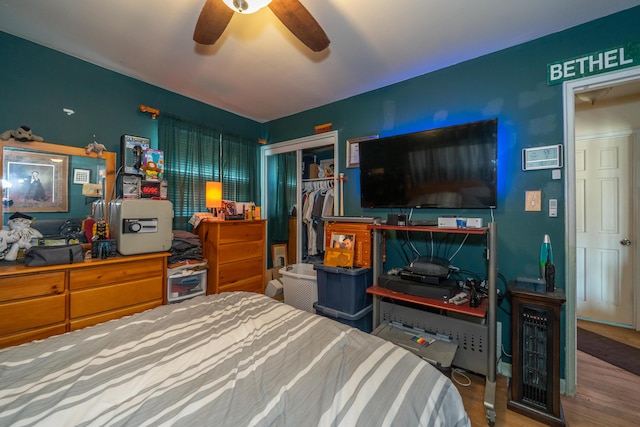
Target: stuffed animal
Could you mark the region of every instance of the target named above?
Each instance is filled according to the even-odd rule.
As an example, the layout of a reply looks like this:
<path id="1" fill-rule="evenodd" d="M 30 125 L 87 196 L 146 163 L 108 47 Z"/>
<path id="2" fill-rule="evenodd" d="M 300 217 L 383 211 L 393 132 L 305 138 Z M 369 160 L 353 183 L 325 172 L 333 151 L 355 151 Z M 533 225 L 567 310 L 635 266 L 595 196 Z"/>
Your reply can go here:
<path id="1" fill-rule="evenodd" d="M 146 175 L 147 179 L 158 179 L 163 170 L 154 162 L 152 161 L 147 161 L 147 163 L 140 168 Z"/>
<path id="2" fill-rule="evenodd" d="M 33 134 L 31 129 L 27 126 L 23 125 L 16 130 L 8 130 L 0 134 L 0 139 L 4 140 L 8 140 L 12 138 L 18 141 L 23 142 L 34 141 L 38 141 L 42 142 L 43 138 L 39 136 Z"/>
<path id="3" fill-rule="evenodd" d="M 9 246 L 9 244 L 13 243 L 13 240 L 11 235 L 10 237 L 10 233 L 7 229 L 3 229 L 1 230 L 0 231 L 0 260 L 4 259 L 5 253 Z"/>
<path id="4" fill-rule="evenodd" d="M 4 234 L 3 233 L 4 241 L 8 245 L 8 250 L 4 258 L 7 261 L 16 261 L 19 249 L 29 250 L 32 246 L 31 240 L 34 238 L 42 238 L 43 236 L 39 231 L 32 228 L 30 226 L 34 219 L 33 217 L 17 212 L 11 216 L 7 222 L 9 229 L 8 233 Z"/>
<path id="5" fill-rule="evenodd" d="M 99 158 L 102 158 L 102 154 L 105 150 L 106 152 L 106 147 L 102 144 L 99 143 L 95 141 L 91 142 L 93 143 L 88 144 L 85 150 L 86 154 L 90 154 L 92 151 L 97 153 Z"/>

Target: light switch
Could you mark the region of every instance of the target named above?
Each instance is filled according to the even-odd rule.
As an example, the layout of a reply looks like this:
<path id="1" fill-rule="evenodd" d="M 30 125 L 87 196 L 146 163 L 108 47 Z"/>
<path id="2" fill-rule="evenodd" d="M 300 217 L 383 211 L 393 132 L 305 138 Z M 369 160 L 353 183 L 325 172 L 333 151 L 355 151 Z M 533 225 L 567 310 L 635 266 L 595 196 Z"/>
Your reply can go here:
<path id="1" fill-rule="evenodd" d="M 525 211 L 541 211 L 541 190 L 537 190 L 533 191 L 526 191 L 525 196 Z"/>
<path id="2" fill-rule="evenodd" d="M 549 199 L 549 217 L 557 217 L 557 199 Z"/>

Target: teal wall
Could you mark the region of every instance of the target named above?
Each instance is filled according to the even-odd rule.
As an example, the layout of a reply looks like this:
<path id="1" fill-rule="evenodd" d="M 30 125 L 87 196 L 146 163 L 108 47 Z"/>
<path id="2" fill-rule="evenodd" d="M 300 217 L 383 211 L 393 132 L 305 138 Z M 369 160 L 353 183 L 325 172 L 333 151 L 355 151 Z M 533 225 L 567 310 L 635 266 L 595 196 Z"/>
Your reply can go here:
<path id="1" fill-rule="evenodd" d="M 24 125 L 30 126 L 35 134 L 43 136 L 46 142 L 83 147 L 95 139 L 106 146 L 108 151 L 120 152 L 120 136 L 125 134 L 150 137 L 152 146 L 157 146 L 157 120 L 152 120 L 149 114 L 138 112 L 138 105 L 143 104 L 192 121 L 209 125 L 231 133 L 257 138 L 261 137 L 263 125 L 259 123 L 129 77 L 105 69 L 13 36 L 0 31 L 0 58 L 4 59 L 0 70 L 0 83 L 2 98 L 0 105 L 0 133 Z M 70 116 L 64 114 L 62 108 L 70 108 L 76 112 Z"/>
<path id="2" fill-rule="evenodd" d="M 520 276 L 539 276 L 538 260 L 540 244 L 545 233 L 551 235 L 558 286 L 564 289 L 565 265 L 565 244 L 564 179 L 552 180 L 550 171 L 521 171 L 521 149 L 527 147 L 564 143 L 562 85 L 548 86 L 546 82 L 546 67 L 548 63 L 640 40 L 640 6 L 632 9 L 555 34 L 443 69 L 393 85 L 277 120 L 269 122 L 269 142 L 273 143 L 308 135 L 315 125 L 330 122 L 339 134 L 340 171 L 348 177 L 344 191 L 346 215 L 380 216 L 386 218 L 387 210 L 363 210 L 359 203 L 359 169 L 345 169 L 345 140 L 375 134 L 385 136 L 496 117 L 499 121 L 499 198 L 495 216 L 498 227 L 498 270 L 508 281 Z M 524 212 L 524 191 L 541 189 L 543 194 L 543 212 Z M 424 209 L 413 213 L 415 218 L 436 218 L 441 212 L 490 219 L 489 211 L 440 211 Z M 503 323 L 503 341 L 509 350 L 509 316 L 500 310 L 497 319 Z M 559 200 L 558 218 L 548 218 L 548 201 L 551 197 Z M 386 267 L 393 266 L 393 249 L 388 246 L 387 253 L 392 259 Z M 457 265 L 464 264 L 460 253 L 456 258 Z M 479 262 L 473 258 L 472 266 Z"/>

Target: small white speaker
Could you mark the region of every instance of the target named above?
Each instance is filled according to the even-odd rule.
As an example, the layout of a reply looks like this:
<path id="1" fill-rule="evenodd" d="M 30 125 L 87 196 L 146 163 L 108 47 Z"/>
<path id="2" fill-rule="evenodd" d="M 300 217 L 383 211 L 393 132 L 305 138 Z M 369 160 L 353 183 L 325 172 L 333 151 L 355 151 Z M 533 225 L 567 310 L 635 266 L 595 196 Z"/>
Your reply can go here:
<path id="1" fill-rule="evenodd" d="M 467 228 L 482 228 L 483 226 L 483 219 L 481 218 L 467 218 Z"/>

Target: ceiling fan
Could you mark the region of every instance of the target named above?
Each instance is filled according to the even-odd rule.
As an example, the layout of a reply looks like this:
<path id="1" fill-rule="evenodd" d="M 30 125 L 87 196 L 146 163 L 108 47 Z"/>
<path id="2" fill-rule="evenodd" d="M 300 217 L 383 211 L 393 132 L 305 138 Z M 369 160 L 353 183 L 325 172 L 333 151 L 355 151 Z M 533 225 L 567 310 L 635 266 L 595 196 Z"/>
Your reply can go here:
<path id="1" fill-rule="evenodd" d="M 235 12 L 244 13 L 252 13 L 267 5 L 280 21 L 305 45 L 315 52 L 319 52 L 327 48 L 330 42 L 324 31 L 305 7 L 297 0 L 206 0 L 196 25 L 193 38 L 196 43 L 207 45 L 213 45 L 223 33 Z"/>

